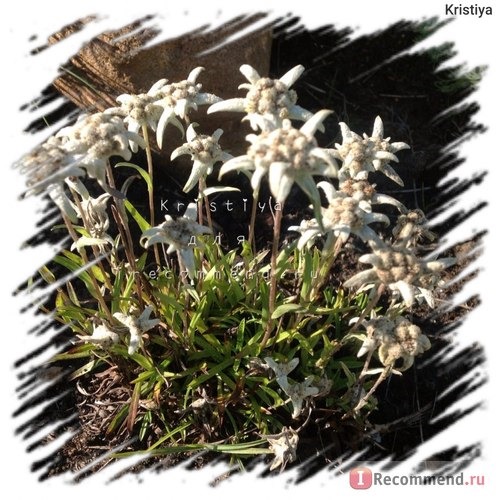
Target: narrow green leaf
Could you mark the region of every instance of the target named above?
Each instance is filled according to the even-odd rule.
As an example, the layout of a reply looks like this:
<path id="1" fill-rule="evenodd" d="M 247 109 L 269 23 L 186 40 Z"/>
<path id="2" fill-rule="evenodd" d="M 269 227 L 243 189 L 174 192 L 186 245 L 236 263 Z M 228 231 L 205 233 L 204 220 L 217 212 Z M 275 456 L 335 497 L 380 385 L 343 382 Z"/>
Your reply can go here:
<path id="1" fill-rule="evenodd" d="M 38 271 L 38 272 L 45 281 L 50 284 L 55 282 L 57 280 L 56 279 L 53 273 L 49 270 L 47 266 L 42 266 Z"/>
<path id="2" fill-rule="evenodd" d="M 274 311 L 272 315 L 272 319 L 277 319 L 287 313 L 296 313 L 305 311 L 305 307 L 301 305 L 297 304 L 284 304 L 282 305 L 277 307 Z"/>
<path id="3" fill-rule="evenodd" d="M 126 199 L 124 202 L 124 204 L 127 210 L 136 222 L 141 230 L 143 232 L 150 228 L 150 224 L 146 221 L 136 209 L 130 201 Z"/>
<path id="4" fill-rule="evenodd" d="M 188 384 L 188 389 L 189 387 L 192 391 L 198 387 L 205 382 L 211 378 L 215 376 L 220 372 L 229 366 L 233 363 L 233 359 L 227 359 L 212 368 L 206 373 L 198 377 Z"/>
<path id="5" fill-rule="evenodd" d="M 92 371 L 99 363 L 100 360 L 92 360 L 87 363 L 78 369 L 71 373 L 71 374 L 68 378 L 68 380 L 73 380 Z"/>
<path id="6" fill-rule="evenodd" d="M 148 172 L 141 167 L 135 164 L 127 162 L 120 162 L 115 165 L 116 168 L 124 167 L 128 167 L 133 169 L 137 171 L 145 181 L 147 185 L 148 190 L 149 192 L 152 188 L 152 183 L 149 175 Z"/>

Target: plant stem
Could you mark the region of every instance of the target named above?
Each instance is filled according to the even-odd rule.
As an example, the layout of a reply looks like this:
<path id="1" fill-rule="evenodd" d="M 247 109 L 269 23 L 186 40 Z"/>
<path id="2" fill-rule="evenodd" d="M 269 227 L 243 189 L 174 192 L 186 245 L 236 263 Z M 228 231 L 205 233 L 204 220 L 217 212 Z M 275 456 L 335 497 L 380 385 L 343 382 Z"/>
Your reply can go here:
<path id="1" fill-rule="evenodd" d="M 127 220 L 124 205 L 122 200 L 114 197 L 115 211 L 113 210 L 114 217 L 119 231 L 127 258 L 137 282 L 137 294 L 141 309 L 144 308 L 144 303 L 142 295 L 142 291 L 144 288 L 144 282 L 141 275 L 136 268 L 136 258 L 134 252 L 133 241 Z M 115 182 L 111 168 L 109 164 L 107 164 L 107 175 L 110 187 L 115 189 Z"/>
<path id="2" fill-rule="evenodd" d="M 379 376 L 371 388 L 364 397 L 362 397 L 355 407 L 347 412 L 342 418 L 343 419 L 350 417 L 352 413 L 356 413 L 362 408 L 363 408 L 381 383 L 388 377 L 392 369 L 392 365 L 389 365 L 384 368 Z"/>
<path id="3" fill-rule="evenodd" d="M 270 284 L 269 293 L 268 319 L 265 333 L 260 346 L 261 351 L 264 348 L 272 333 L 273 325 L 272 315 L 275 309 L 277 285 L 277 260 L 281 229 L 283 205 L 281 204 L 280 210 L 276 210 L 274 218 L 273 245 L 272 244 L 271 265 Z"/>
<path id="4" fill-rule="evenodd" d="M 206 183 L 204 178 L 200 178 L 199 182 L 200 202 L 200 217 L 202 216 L 203 200 L 205 200 L 206 212 L 207 219 L 208 225 L 213 235 L 214 234 L 213 229 L 212 216 L 211 218 L 210 206 L 208 197 L 203 194 L 206 188 Z M 200 219 L 200 225 L 202 222 Z"/>
<path id="5" fill-rule="evenodd" d="M 256 211 L 258 203 L 259 195 L 259 189 L 253 192 L 253 202 L 252 206 L 250 219 L 249 230 L 248 242 L 252 249 L 252 253 L 255 254 L 256 250 L 254 241 L 254 237 L 256 218 Z"/>
<path id="6" fill-rule="evenodd" d="M 150 217 L 150 222 L 151 228 L 155 226 L 154 194 L 154 174 L 153 163 L 150 144 L 148 130 L 146 124 L 142 126 L 143 137 L 145 142 L 145 148 L 150 184 L 148 188 L 149 205 Z M 157 266 L 160 266 L 160 257 L 159 252 L 157 246 L 154 246 L 154 254 Z"/>

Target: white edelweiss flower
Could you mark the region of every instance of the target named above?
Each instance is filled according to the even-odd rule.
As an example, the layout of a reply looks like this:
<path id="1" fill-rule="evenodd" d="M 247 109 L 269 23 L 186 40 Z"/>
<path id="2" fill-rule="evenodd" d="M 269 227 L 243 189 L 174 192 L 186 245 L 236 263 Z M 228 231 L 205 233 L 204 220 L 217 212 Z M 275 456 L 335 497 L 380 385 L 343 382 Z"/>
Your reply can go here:
<path id="1" fill-rule="evenodd" d="M 277 382 L 281 388 L 285 391 L 289 384 L 287 376 L 290 372 L 294 370 L 299 363 L 299 358 L 294 358 L 286 363 L 279 363 L 271 357 L 265 357 L 264 360 L 267 366 L 273 371 Z"/>
<path id="2" fill-rule="evenodd" d="M 250 83 L 240 85 L 239 88 L 247 89 L 248 93 L 245 98 L 235 98 L 222 101 L 210 106 L 208 113 L 224 111 L 244 112 L 253 130 L 269 131 L 281 126 L 284 119 L 305 121 L 312 117 L 312 113 L 296 104 L 297 98 L 296 92 L 289 89 L 305 70 L 302 65 L 295 66 L 279 79 L 262 78 L 254 68 L 246 64 L 240 67 L 241 72 Z"/>
<path id="3" fill-rule="evenodd" d="M 329 182 L 320 182 L 317 186 L 322 188 L 330 205 L 321 209 L 321 226 L 316 220 L 306 221 L 299 226 L 290 226 L 288 230 L 300 232 L 302 235 L 297 245 L 301 249 L 312 244 L 317 236 L 331 233 L 331 237 L 340 238 L 344 242 L 348 239 L 351 233 L 355 234 L 365 242 L 373 241 L 379 246 L 383 245 L 382 239 L 367 225 L 376 222 L 380 222 L 390 225 L 387 215 L 371 212 L 370 202 L 352 197 L 341 191 L 337 191 Z"/>
<path id="4" fill-rule="evenodd" d="M 314 378 L 313 376 L 307 376 L 303 382 L 299 383 L 280 385 L 284 392 L 288 395 L 293 407 L 292 418 L 295 419 L 301 414 L 303 408 L 303 404 L 306 398 L 318 395 L 320 391 L 319 387 L 311 385 Z"/>
<path id="5" fill-rule="evenodd" d="M 121 106 L 109 108 L 103 113 L 121 116 L 126 124 L 129 132 L 139 133 L 143 127 L 149 127 L 152 131 L 156 131 L 160 119 L 164 110 L 163 106 L 156 104 L 157 98 L 153 95 L 156 90 L 157 84 L 162 85 L 164 81 L 160 80 L 150 89 L 148 93 L 134 94 L 122 94 L 115 99 Z M 182 124 L 174 117 L 171 117 L 170 122 L 172 123 L 183 132 Z M 138 148 L 138 144 L 130 139 L 130 147 L 133 152 L 137 152 Z"/>
<path id="6" fill-rule="evenodd" d="M 296 460 L 296 450 L 298 445 L 299 439 L 297 432 L 290 427 L 283 427 L 282 432 L 274 435 L 263 435 L 260 437 L 267 439 L 270 448 L 275 456 L 271 464 L 270 469 L 271 471 L 280 467 L 282 472 L 287 464 Z"/>
<path id="7" fill-rule="evenodd" d="M 456 259 L 450 258 L 435 260 L 423 260 L 416 257 L 410 249 L 402 247 L 391 247 L 387 248 L 376 248 L 372 254 L 367 254 L 360 257 L 359 262 L 370 264 L 374 267 L 358 273 L 344 283 L 344 287 L 358 287 L 372 283 L 385 283 L 393 292 L 400 293 L 407 307 L 411 307 L 418 296 L 423 297 L 432 309 L 434 305 L 434 300 L 430 288 L 434 287 L 439 281 L 439 273 L 446 268 L 456 263 Z"/>
<path id="8" fill-rule="evenodd" d="M 160 319 L 150 319 L 150 315 L 154 310 L 152 306 L 146 306 L 143 312 L 137 317 L 132 314 L 127 315 L 120 312 L 113 313 L 113 316 L 121 323 L 127 327 L 130 333 L 130 338 L 128 350 L 128 354 L 132 355 L 136 352 L 142 341 L 142 335 L 147 331 L 153 328 L 160 323 Z"/>
<path id="9" fill-rule="evenodd" d="M 430 348 L 431 344 L 428 338 L 422 333 L 420 328 L 401 316 L 395 318 L 381 317 L 364 322 L 369 335 L 368 340 L 374 343 L 373 349 L 378 348 L 379 359 L 384 366 L 394 365 L 397 359 L 403 359 L 403 365 L 397 369 L 403 372 L 412 366 L 415 356 L 421 354 Z"/>
<path id="10" fill-rule="evenodd" d="M 40 194 L 44 192 L 48 194 L 61 210 L 72 222 L 76 222 L 77 217 L 64 190 L 63 183 L 70 177 L 79 177 L 85 175 L 85 170 L 79 166 L 79 162 L 80 156 L 69 153 L 63 148 L 64 140 L 60 138 L 51 137 L 46 141 L 39 145 L 18 160 L 14 165 L 23 174 L 27 175 L 26 185 L 28 188 L 24 195 L 25 197 Z"/>
<path id="11" fill-rule="evenodd" d="M 409 149 L 409 146 L 403 142 L 390 143 L 390 138 L 383 138 L 383 123 L 379 115 L 375 120 L 372 136 L 370 138 L 367 134 L 363 134 L 363 138 L 354 132 L 342 121 L 340 125 L 343 140 L 343 144 L 335 144 L 336 149 L 329 150 L 334 156 L 342 161 L 342 165 L 339 171 L 339 180 L 342 182 L 349 178 L 360 180 L 367 179 L 368 172 L 379 171 L 403 187 L 403 181 L 389 164 L 392 161 L 397 162 L 399 161 L 394 153 L 404 149 Z"/>
<path id="12" fill-rule="evenodd" d="M 96 113 L 91 115 L 80 117 L 74 125 L 61 129 L 56 136 L 66 138 L 63 147 L 68 152 L 79 155 L 78 166 L 85 168 L 89 177 L 96 179 L 105 190 L 110 191 L 105 179 L 107 162 L 111 156 L 119 156 L 128 162 L 131 158 L 130 140 L 145 148 L 144 139 L 135 132 L 128 131 L 122 119 L 118 116 L 102 113 Z"/>
<path id="13" fill-rule="evenodd" d="M 106 324 L 95 326 L 95 323 L 93 323 L 93 331 L 91 335 L 77 335 L 79 339 L 89 343 L 106 347 L 107 346 L 118 343 L 120 339 L 119 334 L 113 330 L 109 328 Z"/>
<path id="14" fill-rule="evenodd" d="M 71 202 L 78 218 L 82 219 L 85 227 L 90 236 L 81 236 L 78 241 L 73 243 L 71 250 L 75 248 L 79 249 L 84 246 L 97 245 L 101 248 L 107 244 L 114 245 L 115 243 L 112 237 L 106 233 L 110 225 L 110 221 L 107 212 L 107 203 L 111 195 L 105 192 L 96 198 L 91 197 L 83 184 L 79 181 L 74 181 L 68 180 L 67 183 L 77 192 L 82 196 L 79 206 Z"/>
<path id="15" fill-rule="evenodd" d="M 197 235 L 206 234 L 211 234 L 211 228 L 196 223 L 197 215 L 197 207 L 195 203 L 190 203 L 182 217 L 175 219 L 168 215 L 165 216 L 165 222 L 144 232 L 140 239 L 140 244 L 146 248 L 157 243 L 164 243 L 169 245 L 167 253 L 176 252 L 180 261 L 183 265 L 189 276 L 193 279 L 195 272 L 194 255 L 192 247 L 195 243 Z"/>
<path id="16" fill-rule="evenodd" d="M 211 136 L 205 135 L 198 135 L 194 128 L 194 124 L 190 124 L 187 130 L 186 135 L 188 142 L 177 148 L 172 152 L 171 157 L 172 161 L 181 155 L 190 154 L 193 161 L 193 166 L 190 176 L 183 189 L 185 193 L 191 191 L 195 185 L 199 183 L 200 179 L 205 179 L 213 170 L 214 164 L 218 162 L 225 162 L 233 157 L 229 153 L 223 152 L 218 142 L 223 133 L 223 129 L 217 129 Z"/>
<path id="17" fill-rule="evenodd" d="M 197 67 L 191 71 L 186 80 L 175 83 L 169 83 L 164 79 L 159 81 L 152 87 L 148 93 L 155 99 L 154 104 L 161 107 L 163 111 L 158 122 L 156 131 L 157 137 L 157 143 L 162 149 L 163 135 L 166 127 L 170 122 L 182 130 L 182 126 L 177 117 L 187 121 L 189 110 L 192 109 L 196 111 L 200 105 L 212 104 L 220 101 L 220 98 L 212 94 L 201 92 L 202 85 L 196 82 L 199 75 L 204 69 L 203 67 Z"/>
<path id="18" fill-rule="evenodd" d="M 220 170 L 219 177 L 233 170 L 242 170 L 250 175 L 252 171 L 251 182 L 254 193 L 258 193 L 261 181 L 264 176 L 268 174 L 271 191 L 277 202 L 281 203 L 285 201 L 294 183 L 300 187 L 316 206 L 320 206 L 320 197 L 313 176 L 317 175 L 331 177 L 337 175 L 337 166 L 335 161 L 327 151 L 319 147 L 313 136 L 318 127 L 329 114 L 330 110 L 321 110 L 314 115 L 299 129 L 295 129 L 289 120 L 283 120 L 282 127 L 269 132 L 263 132 L 258 135 L 250 134 L 246 138 L 251 144 L 246 154 L 232 159 L 225 163 Z"/>

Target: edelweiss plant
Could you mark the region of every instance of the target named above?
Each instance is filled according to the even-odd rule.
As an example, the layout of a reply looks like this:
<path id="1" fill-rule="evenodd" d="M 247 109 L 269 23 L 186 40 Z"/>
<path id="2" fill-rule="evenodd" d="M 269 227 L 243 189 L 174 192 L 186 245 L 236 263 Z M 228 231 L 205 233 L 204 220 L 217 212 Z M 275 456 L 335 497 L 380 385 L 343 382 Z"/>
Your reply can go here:
<path id="1" fill-rule="evenodd" d="M 415 323 L 415 302 L 425 300 L 430 307 L 436 307 L 436 291 L 443 283 L 443 271 L 456 260 L 429 256 L 421 244 L 435 239 L 421 210 L 410 211 L 394 197 L 378 193 L 368 174 L 378 173 L 403 186 L 401 178 L 390 165 L 408 145 L 385 138 L 382 118 L 376 117 L 371 136 L 354 134 L 346 123 L 340 123 L 342 142 L 332 149 L 319 146 L 319 135 L 332 112 L 322 109 L 313 114 L 297 105 L 297 94 L 291 87 L 305 70 L 298 65 L 279 79 L 261 77 L 255 69 L 245 64 L 239 69 L 249 82 L 241 85 L 247 96 L 225 101 L 203 90 L 196 81 L 203 68 L 194 68 L 185 80 L 173 84 L 162 78 L 145 94 L 117 96 L 118 106 L 79 119 L 17 162 L 27 177 L 28 194 L 48 193 L 60 209 L 73 245 L 54 258 L 54 263 L 76 273 L 72 280 L 58 283 L 49 265 L 39 271 L 58 290 L 52 315 L 74 331 L 73 345 L 51 361 L 85 360 L 72 375 L 83 385 L 97 372 L 108 368 L 118 374 L 111 383 L 131 396 L 114 404 L 109 394 L 99 402 L 111 415 L 101 435 L 124 439 L 137 436 L 133 449 L 112 454 L 116 458 L 136 453 L 158 457 L 173 453 L 189 454 L 201 450 L 229 454 L 238 460 L 259 455 L 273 455 L 270 470 L 281 469 L 297 459 L 299 438 L 307 426 L 351 424 L 362 432 L 378 401 L 372 397 L 381 382 L 410 368 L 418 357 L 430 348 L 430 340 Z M 221 196 L 230 186 L 206 188 L 209 176 L 230 180 L 238 170 L 250 177 L 254 208 L 266 181 L 276 203 L 273 209 L 273 236 L 262 249 L 255 250 L 256 210 L 252 210 L 248 238 L 232 249 L 222 245 L 223 220 L 213 220 L 207 196 Z M 160 149 L 165 139 L 174 147 L 170 160 L 190 155 L 192 167 L 182 195 L 190 201 L 185 211 L 155 224 L 154 154 L 147 129 L 154 131 Z M 199 105 L 210 105 L 208 113 L 228 110 L 242 113 L 255 132 L 247 136 L 246 153 L 235 157 L 220 147 L 221 128 L 209 135 L 199 134 L 191 118 Z M 114 169 L 129 166 L 145 181 L 148 192 L 148 211 L 136 207 L 127 195 L 133 176 L 116 185 Z M 309 216 L 283 233 L 288 200 L 302 191 L 307 199 Z M 345 280 L 336 261 L 345 244 L 352 242 L 357 272 Z M 129 162 L 139 147 L 146 150 L 148 170 Z M 169 123 L 186 132 L 186 143 L 166 130 Z M 208 227 L 201 221 L 206 210 Z M 126 162 L 113 163 L 116 155 Z M 304 121 L 298 129 L 292 121 Z M 360 263 L 371 268 L 358 270 Z"/>

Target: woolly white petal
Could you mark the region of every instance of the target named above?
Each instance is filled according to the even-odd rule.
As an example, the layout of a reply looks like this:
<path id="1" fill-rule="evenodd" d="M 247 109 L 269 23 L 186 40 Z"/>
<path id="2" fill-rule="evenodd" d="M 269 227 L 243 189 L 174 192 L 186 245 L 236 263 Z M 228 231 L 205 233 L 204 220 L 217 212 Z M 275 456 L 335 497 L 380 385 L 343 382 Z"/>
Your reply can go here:
<path id="1" fill-rule="evenodd" d="M 191 220 L 192 221 L 196 222 L 197 218 L 197 207 L 196 203 L 189 203 L 183 215 L 183 217 L 184 217 Z"/>
<path id="2" fill-rule="evenodd" d="M 180 259 L 191 280 L 195 274 L 195 270 L 194 255 L 193 251 L 190 247 L 186 249 L 182 249 L 178 251 L 178 254 Z"/>
<path id="3" fill-rule="evenodd" d="M 224 130 L 220 128 L 218 129 L 217 129 L 213 132 L 212 137 L 214 140 L 218 142 L 218 141 L 223 134 Z"/>
<path id="4" fill-rule="evenodd" d="M 359 287 L 364 285 L 377 282 L 377 275 L 374 269 L 369 270 L 365 270 L 358 273 L 346 281 L 343 285 L 344 287 L 349 288 Z"/>
<path id="5" fill-rule="evenodd" d="M 390 144 L 389 148 L 393 153 L 406 149 L 410 149 L 410 147 L 407 143 L 401 142 L 395 142 Z"/>
<path id="6" fill-rule="evenodd" d="M 399 160 L 393 153 L 386 151 L 377 151 L 374 156 L 378 159 L 385 161 L 385 160 L 390 161 L 399 162 Z"/>
<path id="7" fill-rule="evenodd" d="M 170 156 L 171 161 L 175 160 L 177 157 L 183 155 L 188 154 L 192 154 L 191 151 L 191 147 L 187 144 L 183 144 L 183 145 L 177 148 L 171 153 L 171 158 Z"/>
<path id="8" fill-rule="evenodd" d="M 323 190 L 328 202 L 330 202 L 335 196 L 336 190 L 332 184 L 326 181 L 322 181 L 317 184 L 317 187 L 321 188 Z"/>
<path id="9" fill-rule="evenodd" d="M 288 88 L 292 86 L 299 77 L 301 76 L 305 69 L 303 65 L 297 65 L 282 76 L 282 77 L 278 79 L 288 87 Z"/>
<path id="10" fill-rule="evenodd" d="M 288 109 L 289 113 L 289 118 L 296 120 L 302 121 L 306 121 L 310 119 L 313 115 L 311 112 L 305 109 L 298 105 L 293 105 Z M 325 131 L 325 129 L 322 125 L 318 127 L 318 130 L 323 131 L 321 132 Z"/>
<path id="11" fill-rule="evenodd" d="M 156 91 L 160 90 L 166 83 L 167 85 L 168 80 L 164 78 L 162 78 L 152 85 L 148 92 L 149 95 L 154 95 Z"/>
<path id="12" fill-rule="evenodd" d="M 197 136 L 197 134 L 194 127 L 195 127 L 196 123 L 191 123 L 188 127 L 186 133 L 186 138 L 188 142 L 192 142 Z"/>
<path id="13" fill-rule="evenodd" d="M 407 307 L 411 307 L 415 301 L 415 288 L 410 284 L 403 281 L 399 281 L 389 286 L 392 290 L 396 289 L 400 292 Z"/>
<path id="14" fill-rule="evenodd" d="M 63 188 L 61 184 L 54 184 L 47 187 L 48 194 L 64 215 L 68 217 L 71 222 L 76 223 L 78 219 L 77 214 L 69 199 L 65 193 Z"/>
<path id="15" fill-rule="evenodd" d="M 372 135 L 372 137 L 382 139 L 383 137 L 384 129 L 382 119 L 378 115 L 375 119 Z"/>
<path id="16" fill-rule="evenodd" d="M 247 155 L 243 155 L 231 159 L 225 163 L 224 163 L 219 172 L 219 180 L 225 174 L 234 170 L 253 170 L 254 168 L 253 162 Z"/>
<path id="17" fill-rule="evenodd" d="M 245 64 L 240 67 L 240 71 L 250 83 L 254 84 L 261 78 L 258 72 L 251 66 L 247 64 Z"/>
<path id="18" fill-rule="evenodd" d="M 218 102 L 211 105 L 207 110 L 207 114 L 218 112 L 245 112 L 245 100 L 242 98 L 233 98 L 227 100 Z"/>
<path id="19" fill-rule="evenodd" d="M 275 162 L 270 165 L 269 172 L 269 183 L 271 191 L 274 197 L 279 201 L 278 194 L 282 184 L 286 169 L 289 167 L 289 164 L 284 162 Z M 288 194 L 293 182 L 290 178 L 290 184 Z"/>
<path id="20" fill-rule="evenodd" d="M 201 72 L 206 68 L 202 67 L 196 67 L 190 72 L 187 78 L 187 81 L 190 83 L 195 84 L 198 77 Z"/>
<path id="21" fill-rule="evenodd" d="M 403 180 L 402 180 L 393 168 L 388 165 L 382 165 L 378 170 L 382 171 L 385 175 L 395 182 L 401 186 L 404 186 Z"/>
<path id="22" fill-rule="evenodd" d="M 421 294 L 430 308 L 434 308 L 435 306 L 435 301 L 433 293 L 429 290 L 421 287 L 417 287 L 421 293 Z"/>
<path id="23" fill-rule="evenodd" d="M 308 121 L 304 123 L 300 129 L 300 131 L 309 137 L 313 136 L 327 116 L 329 116 L 332 112 L 331 110 L 323 109 L 314 114 Z"/>
<path id="24" fill-rule="evenodd" d="M 157 143 L 160 149 L 162 149 L 163 137 L 166 126 L 170 123 L 177 127 L 183 134 L 184 130 L 181 123 L 176 118 L 174 110 L 169 108 L 165 108 L 159 120 L 157 127 L 156 135 Z"/>
<path id="25" fill-rule="evenodd" d="M 258 195 L 259 190 L 261 181 L 266 172 L 264 169 L 258 168 L 254 170 L 254 172 L 251 179 L 251 185 L 253 190 L 254 196 Z"/>

